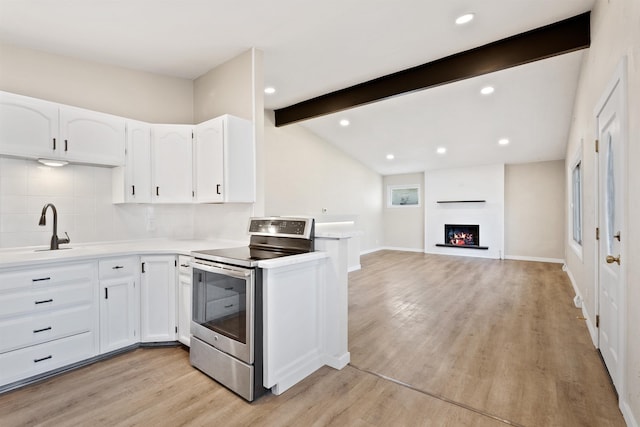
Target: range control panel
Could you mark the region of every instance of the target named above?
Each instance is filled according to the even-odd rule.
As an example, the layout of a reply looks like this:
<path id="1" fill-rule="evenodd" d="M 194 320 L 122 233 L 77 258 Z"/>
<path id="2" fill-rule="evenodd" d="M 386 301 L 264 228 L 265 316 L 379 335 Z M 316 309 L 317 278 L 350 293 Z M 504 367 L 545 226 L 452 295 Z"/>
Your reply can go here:
<path id="1" fill-rule="evenodd" d="M 296 218 L 274 217 L 268 218 L 252 218 L 250 221 L 249 230 L 249 234 L 254 235 L 292 237 L 309 238 L 309 234 L 311 230 L 313 222 L 313 218 Z"/>

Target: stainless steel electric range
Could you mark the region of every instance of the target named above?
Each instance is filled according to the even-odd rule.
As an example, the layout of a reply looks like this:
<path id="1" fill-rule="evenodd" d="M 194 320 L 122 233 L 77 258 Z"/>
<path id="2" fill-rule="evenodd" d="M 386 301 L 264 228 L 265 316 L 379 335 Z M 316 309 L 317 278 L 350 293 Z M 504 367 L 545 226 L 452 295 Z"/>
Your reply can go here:
<path id="1" fill-rule="evenodd" d="M 262 272 L 258 265 L 260 261 L 314 251 L 314 218 L 265 217 L 250 219 L 248 231 L 250 238 L 249 246 L 193 252 L 193 289 L 191 333 L 190 361 L 192 365 L 247 400 L 252 401 L 267 391 L 263 388 L 262 281 Z"/>

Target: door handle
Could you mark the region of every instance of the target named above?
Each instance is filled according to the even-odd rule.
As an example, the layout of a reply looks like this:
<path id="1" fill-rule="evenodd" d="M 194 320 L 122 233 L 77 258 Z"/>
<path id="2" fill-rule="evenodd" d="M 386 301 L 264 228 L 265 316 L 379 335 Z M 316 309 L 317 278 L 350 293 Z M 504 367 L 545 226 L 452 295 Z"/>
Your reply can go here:
<path id="1" fill-rule="evenodd" d="M 614 262 L 620 265 L 620 255 L 619 255 L 616 257 L 615 257 L 611 255 L 607 255 L 606 260 L 607 263 L 610 264 L 614 263 Z"/>

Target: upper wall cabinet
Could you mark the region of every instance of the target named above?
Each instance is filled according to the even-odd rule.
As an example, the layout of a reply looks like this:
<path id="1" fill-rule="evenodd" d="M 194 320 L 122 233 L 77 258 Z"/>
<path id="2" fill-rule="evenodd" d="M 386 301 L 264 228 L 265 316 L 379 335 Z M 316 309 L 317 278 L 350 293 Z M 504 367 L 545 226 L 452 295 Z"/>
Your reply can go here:
<path id="1" fill-rule="evenodd" d="M 237 202 L 255 202 L 255 149 L 253 141 L 253 130 L 251 121 L 229 115 L 224 115 L 196 125 L 194 133 L 194 156 L 193 160 L 194 192 L 194 198 L 196 202 L 203 203 Z"/>
<path id="2" fill-rule="evenodd" d="M 152 201 L 158 203 L 187 203 L 192 202 L 192 141 L 193 125 L 152 125 L 151 159 L 152 181 Z"/>
<path id="3" fill-rule="evenodd" d="M 67 160 L 76 162 L 114 166 L 123 165 L 125 161 L 125 122 L 124 118 L 73 107 L 60 106 L 60 137 L 63 143 L 61 149 L 61 157 Z"/>
<path id="4" fill-rule="evenodd" d="M 125 166 L 112 169 L 113 183 L 112 181 L 113 203 L 151 203 L 151 125 L 143 122 L 128 120 L 126 126 L 126 143 Z"/>
<path id="5" fill-rule="evenodd" d="M 58 114 L 59 108 L 58 104 L 4 92 L 0 92 L 0 154 L 22 157 L 51 157 L 56 155 L 55 149 L 59 147 Z"/>
<path id="6" fill-rule="evenodd" d="M 112 166 L 124 165 L 125 156 L 125 119 L 114 116 L 4 92 L 0 92 L 0 155 L 5 155 L 29 158 L 56 158 L 78 163 Z"/>

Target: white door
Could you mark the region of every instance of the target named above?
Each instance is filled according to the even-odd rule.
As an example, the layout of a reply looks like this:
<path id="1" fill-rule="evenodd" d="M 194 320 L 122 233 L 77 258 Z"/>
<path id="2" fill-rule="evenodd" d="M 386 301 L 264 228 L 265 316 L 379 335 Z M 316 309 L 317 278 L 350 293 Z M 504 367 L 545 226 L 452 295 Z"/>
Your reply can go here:
<path id="1" fill-rule="evenodd" d="M 61 143 L 58 137 L 58 105 L 53 103 L 37 99 L 4 92 L 0 92 L 0 154 L 30 157 L 56 157 Z"/>
<path id="2" fill-rule="evenodd" d="M 200 124 L 195 128 L 194 159 L 194 180 L 195 196 L 197 201 L 207 203 L 224 201 L 223 171 L 224 165 L 223 157 L 224 143 L 224 122 L 222 116 Z"/>
<path id="3" fill-rule="evenodd" d="M 622 84 L 619 78 L 609 91 L 597 114 L 599 148 L 598 161 L 598 218 L 600 233 L 598 252 L 599 283 L 598 300 L 599 327 L 598 332 L 599 347 L 604 361 L 616 388 L 620 391 L 621 372 L 623 368 L 621 360 L 623 347 L 624 306 L 625 302 L 623 269 L 626 260 L 620 255 L 624 253 L 625 235 L 624 199 L 625 195 L 625 152 L 623 126 L 624 109 Z"/>
<path id="4" fill-rule="evenodd" d="M 175 256 L 147 256 L 141 257 L 142 266 L 141 283 L 141 342 L 162 342 L 175 341 L 177 330 L 176 307 L 176 279 Z"/>
<path id="5" fill-rule="evenodd" d="M 100 328 L 100 352 L 104 353 L 122 348 L 137 342 L 136 329 L 137 322 L 135 316 L 137 316 L 135 290 L 135 279 L 132 277 L 124 277 L 111 279 L 101 281 Z"/>
<path id="6" fill-rule="evenodd" d="M 125 151 L 126 129 L 124 118 L 78 108 L 66 106 L 60 106 L 60 140 L 59 155 L 63 158 L 85 163 L 104 165 L 121 166 L 125 164 Z"/>
<path id="7" fill-rule="evenodd" d="M 152 193 L 152 201 L 158 203 L 187 203 L 192 201 L 192 127 L 187 125 L 155 125 L 152 129 Z"/>
<path id="8" fill-rule="evenodd" d="M 150 146 L 151 142 L 151 125 L 142 122 L 128 121 L 127 126 L 126 179 L 126 186 L 125 190 L 127 195 L 126 202 L 144 203 L 151 203 L 151 150 Z"/>

